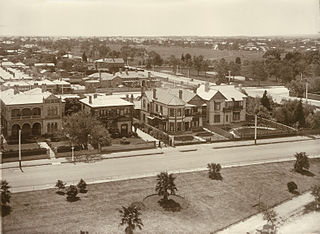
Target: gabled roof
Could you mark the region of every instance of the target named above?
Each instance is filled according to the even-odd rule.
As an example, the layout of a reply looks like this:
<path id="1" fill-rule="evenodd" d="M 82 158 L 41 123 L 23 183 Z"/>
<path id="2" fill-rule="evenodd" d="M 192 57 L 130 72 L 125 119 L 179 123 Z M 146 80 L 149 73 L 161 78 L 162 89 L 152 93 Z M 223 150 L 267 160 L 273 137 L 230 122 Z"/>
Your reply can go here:
<path id="1" fill-rule="evenodd" d="M 151 91 L 146 91 L 145 94 L 150 101 L 152 100 L 153 101 L 161 103 L 166 105 L 173 106 L 183 106 L 187 103 L 181 99 L 177 96 L 171 93 L 169 89 L 165 89 L 157 88 L 156 91 L 156 98 L 153 98 L 153 90 Z"/>
<path id="2" fill-rule="evenodd" d="M 205 85 L 201 85 L 197 90 L 197 94 L 203 99 L 208 101 L 212 99 L 212 98 L 219 99 L 225 99 L 228 101 L 241 101 L 245 98 L 247 97 L 247 96 L 232 86 L 230 85 L 216 85 L 210 86 L 208 91 L 205 90 Z"/>

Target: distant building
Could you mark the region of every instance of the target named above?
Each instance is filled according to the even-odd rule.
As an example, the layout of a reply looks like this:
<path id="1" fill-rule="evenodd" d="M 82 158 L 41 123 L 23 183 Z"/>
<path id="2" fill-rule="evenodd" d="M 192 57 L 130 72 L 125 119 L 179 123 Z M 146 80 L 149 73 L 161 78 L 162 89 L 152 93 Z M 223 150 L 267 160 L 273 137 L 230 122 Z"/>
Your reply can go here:
<path id="1" fill-rule="evenodd" d="M 125 100 L 117 96 L 110 95 L 106 95 L 100 96 L 102 95 L 93 94 L 95 95 L 89 95 L 85 98 L 79 100 L 82 106 L 82 110 L 88 113 L 90 113 L 98 119 L 105 124 L 106 128 L 110 130 L 110 132 L 118 131 L 121 136 L 126 136 L 132 132 L 133 108 L 133 103 Z"/>
<path id="2" fill-rule="evenodd" d="M 124 68 L 125 63 L 123 58 L 104 58 L 96 60 L 95 61 L 95 65 L 97 70 L 104 70 L 106 69 L 110 71 L 111 72 L 115 71 L 119 71 L 119 70 Z"/>
<path id="3" fill-rule="evenodd" d="M 46 134 L 53 134 L 54 132 L 61 131 L 62 127 L 62 117 L 64 113 L 64 103 L 58 97 L 51 93 L 40 88 L 35 88 L 22 93 L 17 90 L 11 89 L 2 92 L 1 99 L 1 123 L 3 127 L 3 132 L 6 137 L 17 138 L 19 129 L 21 129 L 23 137 L 34 136 L 38 136 Z"/>

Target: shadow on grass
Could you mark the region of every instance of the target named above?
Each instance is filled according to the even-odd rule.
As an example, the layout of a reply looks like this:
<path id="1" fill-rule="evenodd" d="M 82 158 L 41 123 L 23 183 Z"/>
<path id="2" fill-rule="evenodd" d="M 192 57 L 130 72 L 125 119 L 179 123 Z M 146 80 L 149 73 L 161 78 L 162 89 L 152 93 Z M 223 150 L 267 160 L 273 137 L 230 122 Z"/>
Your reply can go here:
<path id="1" fill-rule="evenodd" d="M 85 194 L 89 191 L 87 189 L 83 189 L 78 191 L 80 192 L 78 193 L 82 193 Z"/>
<path id="2" fill-rule="evenodd" d="M 292 190 L 294 191 L 288 191 L 291 193 L 295 195 L 300 195 L 300 192 L 296 190 Z"/>
<path id="3" fill-rule="evenodd" d="M 65 195 L 65 192 L 61 191 L 56 191 L 56 194 L 61 195 Z"/>
<path id="4" fill-rule="evenodd" d="M 316 204 L 318 203 L 314 201 L 312 202 L 311 202 L 304 206 L 304 210 L 303 213 L 305 214 L 315 211 L 320 211 L 320 206 Z"/>
<path id="5" fill-rule="evenodd" d="M 133 207 L 134 207 L 139 210 L 144 210 L 146 207 L 144 203 L 143 202 L 135 201 L 137 202 L 132 202 L 130 206 Z"/>
<path id="6" fill-rule="evenodd" d="M 182 210 L 180 209 L 182 209 L 180 204 L 172 199 L 169 199 L 167 200 L 162 199 L 158 201 L 158 203 L 165 211 L 178 212 Z"/>
<path id="7" fill-rule="evenodd" d="M 315 174 L 307 170 L 303 170 L 299 172 L 300 174 L 310 177 L 314 177 L 315 175 Z"/>
<path id="8" fill-rule="evenodd" d="M 72 197 L 67 197 L 67 201 L 70 202 L 75 202 L 79 200 L 81 199 L 78 197 L 74 197 L 70 198 Z"/>
<path id="9" fill-rule="evenodd" d="M 1 211 L 1 217 L 4 217 L 10 214 L 11 212 L 11 207 L 9 206 L 2 206 Z"/>

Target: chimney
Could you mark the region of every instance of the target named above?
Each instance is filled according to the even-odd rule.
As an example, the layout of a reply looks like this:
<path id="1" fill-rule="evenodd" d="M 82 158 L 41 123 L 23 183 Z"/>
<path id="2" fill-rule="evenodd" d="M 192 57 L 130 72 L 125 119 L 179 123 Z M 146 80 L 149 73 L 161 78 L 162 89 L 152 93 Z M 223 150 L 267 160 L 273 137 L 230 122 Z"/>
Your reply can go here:
<path id="1" fill-rule="evenodd" d="M 153 98 L 156 99 L 157 99 L 156 92 L 158 90 L 154 89 L 153 90 Z"/>
<path id="2" fill-rule="evenodd" d="M 92 96 L 90 94 L 89 99 L 89 104 L 92 104 Z"/>
<path id="3" fill-rule="evenodd" d="M 47 90 L 47 85 L 46 84 L 42 84 L 41 86 L 42 92 L 46 92 Z"/>
<path id="4" fill-rule="evenodd" d="M 18 94 L 19 92 L 19 90 L 18 85 L 14 85 L 14 94 Z"/>
<path id="5" fill-rule="evenodd" d="M 151 78 L 151 73 L 152 72 L 148 71 L 148 78 Z"/>
<path id="6" fill-rule="evenodd" d="M 209 82 L 206 82 L 205 85 L 205 92 L 208 92 L 209 90 Z"/>
<path id="7" fill-rule="evenodd" d="M 127 68 L 125 71 L 127 75 L 129 75 L 128 70 Z"/>
<path id="8" fill-rule="evenodd" d="M 179 90 L 179 99 L 182 99 L 183 90 Z"/>
<path id="9" fill-rule="evenodd" d="M 119 71 L 121 75 L 122 73 L 122 68 L 119 68 Z"/>
<path id="10" fill-rule="evenodd" d="M 129 94 L 126 94 L 126 100 L 129 101 Z"/>
<path id="11" fill-rule="evenodd" d="M 133 94 L 131 94 L 130 101 L 132 104 L 134 99 L 134 98 Z"/>
<path id="12" fill-rule="evenodd" d="M 94 94 L 94 99 L 98 98 L 97 97 L 97 94 Z"/>

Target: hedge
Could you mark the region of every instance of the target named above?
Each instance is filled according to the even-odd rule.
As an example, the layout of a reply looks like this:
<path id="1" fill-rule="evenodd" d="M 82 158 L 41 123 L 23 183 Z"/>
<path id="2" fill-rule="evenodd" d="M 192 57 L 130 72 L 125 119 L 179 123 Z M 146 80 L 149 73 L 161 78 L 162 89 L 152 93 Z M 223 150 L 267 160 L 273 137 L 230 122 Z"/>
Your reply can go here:
<path id="1" fill-rule="evenodd" d="M 72 147 L 70 146 L 61 146 L 57 147 L 56 151 L 57 153 L 70 152 L 72 151 Z M 74 146 L 74 151 L 80 151 L 81 149 L 81 147 L 79 146 Z"/>
<path id="2" fill-rule="evenodd" d="M 36 155 L 47 154 L 47 149 L 45 148 L 41 148 L 37 149 L 34 149 L 22 150 L 21 153 L 22 156 L 29 156 Z M 19 151 L 4 151 L 2 155 L 3 158 L 18 157 L 19 155 Z"/>

